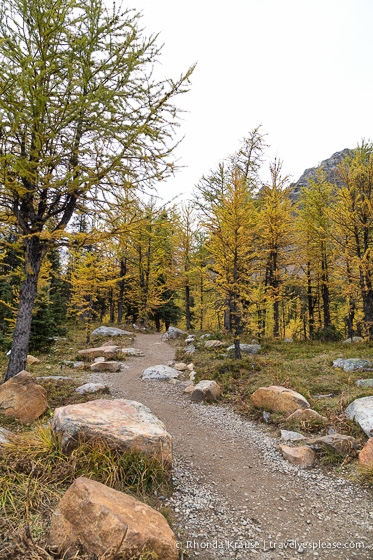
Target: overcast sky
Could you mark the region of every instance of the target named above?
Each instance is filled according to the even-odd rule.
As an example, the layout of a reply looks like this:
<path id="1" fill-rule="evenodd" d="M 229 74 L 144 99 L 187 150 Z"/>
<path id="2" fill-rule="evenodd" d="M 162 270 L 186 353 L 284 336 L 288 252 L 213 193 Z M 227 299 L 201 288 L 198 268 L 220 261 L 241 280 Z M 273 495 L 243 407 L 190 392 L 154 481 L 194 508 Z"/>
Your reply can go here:
<path id="1" fill-rule="evenodd" d="M 143 13 L 142 23 L 147 35 L 160 32 L 159 43 L 164 44 L 161 71 L 165 77 L 177 77 L 193 63 L 197 63 L 190 92 L 181 97 L 179 103 L 187 112 L 180 127 L 186 137 L 177 151 L 179 163 L 186 167 L 165 184 L 158 186 L 159 194 L 167 199 L 173 194 L 184 193 L 184 199 L 200 178 L 238 148 L 241 139 L 260 123 L 269 143 L 268 159 L 282 158 L 284 171 L 296 181 L 305 169 L 316 165 L 337 151 L 355 147 L 362 138 L 373 139 L 373 0 L 232 0 L 228 1 L 204 0 L 132 0 L 132 5 Z"/>

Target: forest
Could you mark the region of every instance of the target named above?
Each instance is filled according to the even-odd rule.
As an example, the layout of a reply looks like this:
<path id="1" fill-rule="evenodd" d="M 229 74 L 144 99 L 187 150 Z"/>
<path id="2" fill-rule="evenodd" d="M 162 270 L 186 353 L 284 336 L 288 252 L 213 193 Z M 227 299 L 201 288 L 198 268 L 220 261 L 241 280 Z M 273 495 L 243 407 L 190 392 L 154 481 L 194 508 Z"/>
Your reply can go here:
<path id="1" fill-rule="evenodd" d="M 172 324 L 186 329 L 223 330 L 234 335 L 237 358 L 241 334 L 262 338 L 334 341 L 349 336 L 373 337 L 372 234 L 372 192 L 373 146 L 365 140 L 343 160 L 337 171 L 338 189 L 320 169 L 297 197 L 288 177 L 283 175 L 281 160 L 266 162 L 267 138 L 260 125 L 248 133 L 236 150 L 198 180 L 191 200 L 162 201 L 162 181 L 175 174 L 176 127 L 180 125 L 180 110 L 175 99 L 189 90 L 194 69 L 193 65 L 177 79 L 158 80 L 154 69 L 161 53 L 156 36 L 145 37 L 139 25 L 140 15 L 133 10 L 107 9 L 100 0 L 79 5 L 41 0 L 30 6 L 22 0 L 7 0 L 2 8 L 0 54 L 0 241 L 0 349 L 11 350 L 7 379 L 25 367 L 27 352 L 47 347 L 71 320 L 90 331 L 93 322 L 145 325 L 161 330 Z M 264 179 L 269 165 L 269 180 Z"/>

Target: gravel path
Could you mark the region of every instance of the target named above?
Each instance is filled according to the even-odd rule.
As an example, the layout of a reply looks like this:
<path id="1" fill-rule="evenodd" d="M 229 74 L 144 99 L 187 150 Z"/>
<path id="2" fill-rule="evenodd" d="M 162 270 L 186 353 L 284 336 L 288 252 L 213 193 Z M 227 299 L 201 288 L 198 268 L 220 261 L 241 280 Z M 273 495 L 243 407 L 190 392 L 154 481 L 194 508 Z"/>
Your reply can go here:
<path id="1" fill-rule="evenodd" d="M 373 512 L 372 493 L 341 478 L 325 476 L 318 468 L 302 470 L 285 461 L 278 451 L 278 440 L 268 435 L 264 427 L 243 419 L 224 406 L 192 405 L 180 386 L 158 381 L 141 381 L 142 370 L 151 365 L 165 364 L 174 357 L 174 348 L 160 340 L 160 336 L 138 334 L 133 345 L 145 352 L 145 357 L 127 359 L 124 372 L 113 374 L 95 374 L 89 376 L 89 381 L 100 381 L 109 385 L 113 396 L 137 400 L 148 406 L 165 424 L 174 441 L 174 475 L 175 491 L 171 499 L 161 498 L 173 509 L 181 548 L 190 554 L 182 556 L 204 560 L 223 558 L 270 560 L 304 558 L 347 560 L 373 558 Z"/>

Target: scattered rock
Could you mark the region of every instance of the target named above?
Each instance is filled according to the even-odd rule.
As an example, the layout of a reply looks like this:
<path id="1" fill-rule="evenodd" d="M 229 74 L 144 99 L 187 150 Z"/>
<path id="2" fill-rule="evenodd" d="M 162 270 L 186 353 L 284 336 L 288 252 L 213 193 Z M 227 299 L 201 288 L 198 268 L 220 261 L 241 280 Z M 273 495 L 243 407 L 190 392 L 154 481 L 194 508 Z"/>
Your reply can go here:
<path id="1" fill-rule="evenodd" d="M 57 381 L 64 380 L 68 381 L 72 379 L 71 378 L 66 376 L 60 376 L 56 375 L 58 376 L 40 376 L 36 377 L 36 380 L 39 381 L 39 380 L 46 381 Z"/>
<path id="2" fill-rule="evenodd" d="M 180 363 L 176 363 L 174 366 L 175 369 L 182 372 L 186 370 L 188 365 L 182 362 L 178 362 Z"/>
<path id="3" fill-rule="evenodd" d="M 202 334 L 200 337 L 200 339 L 210 338 L 212 335 L 208 333 L 204 333 L 206 334 Z"/>
<path id="4" fill-rule="evenodd" d="M 130 347 L 132 348 L 123 348 L 122 351 L 123 354 L 128 357 L 144 357 L 145 355 L 141 350 L 134 348 Z"/>
<path id="5" fill-rule="evenodd" d="M 28 372 L 23 370 L 0 386 L 0 412 L 6 416 L 13 417 L 26 424 L 30 424 L 45 412 L 48 406 L 45 389 L 37 383 L 34 377 Z"/>
<path id="6" fill-rule="evenodd" d="M 294 431 L 282 430 L 281 431 L 281 439 L 285 441 L 299 441 L 306 440 L 306 437 L 299 433 Z"/>
<path id="7" fill-rule="evenodd" d="M 121 363 L 116 361 L 106 361 L 100 362 L 102 361 L 91 364 L 90 367 L 91 371 L 100 372 L 116 372 L 120 371 L 121 367 Z"/>
<path id="8" fill-rule="evenodd" d="M 13 434 L 8 430 L 6 428 L 0 427 L 0 445 L 8 443 L 10 438 Z"/>
<path id="9" fill-rule="evenodd" d="M 285 338 L 284 341 L 286 343 L 291 343 L 293 342 L 293 338 Z"/>
<path id="10" fill-rule="evenodd" d="M 115 557 L 120 555 L 126 558 L 138 558 L 145 549 L 154 551 L 161 560 L 177 560 L 178 554 L 175 536 L 163 515 L 147 505 L 128 495 L 108 487 L 98 482 L 80 476 L 70 487 L 60 501 L 52 516 L 49 540 L 49 545 L 55 547 L 65 558 L 65 552 L 69 551 L 69 558 L 78 557 L 81 543 L 90 555 L 102 558 L 107 556 L 109 549 Z"/>
<path id="11" fill-rule="evenodd" d="M 190 394 L 193 393 L 194 389 L 195 389 L 195 385 L 191 382 L 191 384 L 187 386 L 184 390 L 184 393 Z"/>
<path id="12" fill-rule="evenodd" d="M 189 344 L 185 350 L 186 355 L 187 354 L 191 354 L 195 353 L 196 349 L 194 345 L 193 344 Z"/>
<path id="13" fill-rule="evenodd" d="M 85 362 L 81 361 L 78 361 L 73 363 L 73 368 L 76 369 L 84 369 L 85 367 Z"/>
<path id="14" fill-rule="evenodd" d="M 197 374 L 195 373 L 197 372 L 192 371 L 189 376 L 189 379 L 192 381 L 194 381 Z"/>
<path id="15" fill-rule="evenodd" d="M 94 359 L 94 363 L 98 363 L 105 362 L 105 357 L 101 356 L 99 356 Z"/>
<path id="16" fill-rule="evenodd" d="M 242 353 L 249 354 L 257 354 L 261 349 L 261 345 L 257 344 L 240 344 L 240 348 Z M 233 352 L 234 350 L 234 345 L 230 346 L 227 350 L 229 352 Z"/>
<path id="17" fill-rule="evenodd" d="M 104 346 L 100 347 L 80 350 L 78 353 L 81 357 L 88 360 L 92 360 L 97 357 L 103 357 L 106 359 L 114 358 L 121 352 L 121 348 L 118 346 Z"/>
<path id="18" fill-rule="evenodd" d="M 158 365 L 154 366 L 151 366 L 145 369 L 142 373 L 142 380 L 166 380 L 176 378 L 179 376 L 180 372 L 173 368 L 168 366 L 162 365 Z"/>
<path id="19" fill-rule="evenodd" d="M 309 445 L 320 444 L 324 445 L 331 451 L 336 453 L 342 457 L 345 457 L 352 454 L 353 452 L 357 450 L 358 446 L 356 439 L 351 436 L 342 435 L 337 433 L 310 439 L 306 440 Z"/>
<path id="20" fill-rule="evenodd" d="M 222 342 L 218 340 L 209 340 L 205 342 L 205 348 L 218 348 L 222 346 L 223 346 L 223 342 Z"/>
<path id="21" fill-rule="evenodd" d="M 191 363 L 187 365 L 187 369 L 190 371 L 194 371 L 194 365 L 195 364 Z"/>
<path id="22" fill-rule="evenodd" d="M 299 409 L 294 412 L 288 417 L 285 420 L 285 422 L 298 421 L 308 421 L 313 420 L 317 421 L 321 423 L 325 423 L 329 420 L 327 418 L 321 415 L 314 410 L 310 408 L 304 409 Z"/>
<path id="23" fill-rule="evenodd" d="M 359 468 L 368 469 L 373 469 L 373 438 L 370 438 L 365 444 L 363 448 L 360 452 L 358 458 L 358 466 Z"/>
<path id="24" fill-rule="evenodd" d="M 343 343 L 352 343 L 363 342 L 364 340 L 363 338 L 358 336 L 353 336 L 355 337 L 349 338 L 343 341 Z"/>
<path id="25" fill-rule="evenodd" d="M 98 392 L 107 389 L 107 386 L 101 383 L 86 383 L 76 389 L 76 392 L 81 394 Z"/>
<path id="26" fill-rule="evenodd" d="M 170 326 L 167 331 L 167 332 L 162 335 L 162 340 L 170 340 L 178 338 L 183 336 L 188 333 L 184 331 L 175 327 L 171 326 Z"/>
<path id="27" fill-rule="evenodd" d="M 70 452 L 77 446 L 80 439 L 86 440 L 94 438 L 102 438 L 115 448 L 126 450 L 137 450 L 147 455 L 159 458 L 165 465 L 172 466 L 172 438 L 167 432 L 163 423 L 145 406 L 138 402 L 124 399 L 106 400 L 100 399 L 89 402 L 61 407 L 55 410 L 51 425 L 55 433 L 61 435 L 61 445 L 64 452 Z"/>
<path id="28" fill-rule="evenodd" d="M 195 335 L 189 335 L 185 341 L 185 343 L 186 345 L 191 344 L 195 341 Z"/>
<path id="29" fill-rule="evenodd" d="M 39 364 L 41 363 L 40 360 L 35 357 L 31 355 L 27 355 L 26 365 L 29 366 Z"/>
<path id="30" fill-rule="evenodd" d="M 100 327 L 96 329 L 92 332 L 92 336 L 133 336 L 133 332 L 126 331 L 119 328 L 103 326 L 100 326 Z"/>
<path id="31" fill-rule="evenodd" d="M 339 368 L 343 368 L 347 372 L 359 370 L 368 370 L 373 368 L 373 362 L 366 360 L 357 358 L 353 358 L 347 359 L 340 358 L 333 361 L 333 367 Z"/>
<path id="32" fill-rule="evenodd" d="M 360 426 L 368 437 L 373 437 L 373 396 L 369 396 L 367 397 L 359 398 L 353 401 L 347 408 L 345 412 L 348 417 L 349 418 L 359 424 Z"/>
<path id="33" fill-rule="evenodd" d="M 309 446 L 292 447 L 282 444 L 278 446 L 284 458 L 285 459 L 293 464 L 298 465 L 304 468 L 312 466 L 315 460 L 315 453 Z"/>
<path id="34" fill-rule="evenodd" d="M 363 379 L 359 380 L 356 380 L 355 385 L 359 387 L 370 388 L 368 387 L 373 387 L 373 379 Z"/>
<path id="35" fill-rule="evenodd" d="M 251 395 L 251 401 L 254 406 L 260 408 L 264 408 L 270 411 L 276 411 L 292 413 L 301 408 L 302 409 L 309 408 L 310 405 L 306 399 L 300 394 L 290 389 L 280 386 L 272 386 L 268 387 L 261 387 Z"/>
<path id="36" fill-rule="evenodd" d="M 203 401 L 210 402 L 217 400 L 221 393 L 221 390 L 219 386 L 215 381 L 211 380 L 202 380 L 195 386 L 194 390 L 191 395 L 191 401 L 198 403 Z"/>

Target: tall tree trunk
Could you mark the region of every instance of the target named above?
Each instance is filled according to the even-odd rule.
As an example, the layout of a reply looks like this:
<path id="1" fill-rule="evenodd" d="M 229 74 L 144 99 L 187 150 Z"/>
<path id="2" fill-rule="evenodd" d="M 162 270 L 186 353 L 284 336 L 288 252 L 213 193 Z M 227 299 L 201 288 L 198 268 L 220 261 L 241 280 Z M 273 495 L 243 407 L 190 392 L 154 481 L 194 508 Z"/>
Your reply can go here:
<path id="1" fill-rule="evenodd" d="M 37 292 L 38 278 L 42 261 L 46 251 L 46 247 L 41 244 L 40 239 L 36 236 L 25 237 L 24 243 L 25 255 L 25 278 L 21 286 L 19 304 L 10 357 L 8 366 L 4 381 L 6 381 L 25 369 L 28 351 L 32 317 L 32 311 Z"/>
<path id="2" fill-rule="evenodd" d="M 111 287 L 109 294 L 109 309 L 110 323 L 114 323 L 115 319 L 114 302 L 113 290 Z"/>
<path id="3" fill-rule="evenodd" d="M 125 276 L 127 271 L 126 268 L 126 259 L 122 258 L 120 262 L 120 275 L 121 279 L 119 283 L 118 309 L 118 323 L 121 323 L 123 319 L 124 297 L 125 282 L 124 277 Z"/>
<path id="4" fill-rule="evenodd" d="M 187 285 L 185 285 L 185 305 L 186 325 L 186 330 L 190 330 L 191 328 L 191 304 L 190 291 L 190 287 L 187 283 Z"/>
<path id="5" fill-rule="evenodd" d="M 309 337 L 312 341 L 314 332 L 314 297 L 312 291 L 311 274 L 311 270 L 310 261 L 307 264 L 307 291 L 308 311 Z"/>
<path id="6" fill-rule="evenodd" d="M 331 326 L 330 311 L 330 298 L 328 277 L 328 273 L 327 258 L 325 253 L 323 253 L 321 263 L 322 267 L 321 286 L 321 292 L 323 304 L 323 328 L 326 329 Z"/>

